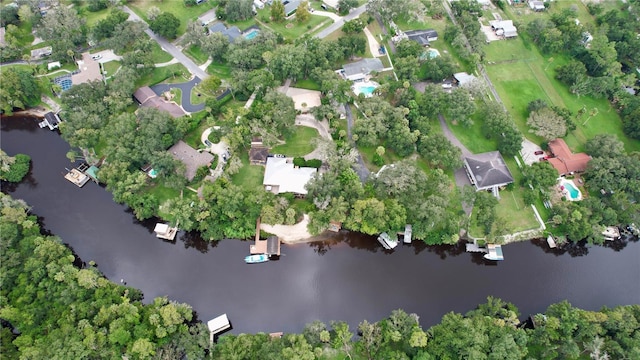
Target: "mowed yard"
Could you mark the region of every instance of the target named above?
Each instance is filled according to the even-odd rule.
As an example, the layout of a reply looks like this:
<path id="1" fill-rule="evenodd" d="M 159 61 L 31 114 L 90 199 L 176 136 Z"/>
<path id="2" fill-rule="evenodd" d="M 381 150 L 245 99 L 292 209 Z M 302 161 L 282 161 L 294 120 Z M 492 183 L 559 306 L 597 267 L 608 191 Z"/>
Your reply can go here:
<path id="1" fill-rule="evenodd" d="M 149 0 L 133 0 L 128 5 L 136 14 L 148 22 L 147 12 L 150 8 L 155 7 L 159 8 L 163 12 L 169 12 L 176 16 L 180 21 L 180 25 L 178 29 L 178 36 L 184 34 L 188 21 L 196 21 L 199 16 L 212 9 L 217 5 L 217 2 L 212 0 L 206 1 L 196 6 L 186 7 L 182 0 L 171 0 L 167 1 Z"/>
<path id="2" fill-rule="evenodd" d="M 571 132 L 565 139 L 568 145 L 575 151 L 582 151 L 586 141 L 599 133 L 608 133 L 616 135 L 625 145 L 626 151 L 640 151 L 640 142 L 628 138 L 623 132 L 620 118 L 607 99 L 597 99 L 590 97 L 579 97 L 571 93 L 566 85 L 555 79 L 556 69 L 569 61 L 568 56 L 544 56 L 537 50 L 536 45 L 530 42 L 525 36 L 513 40 L 492 42 L 485 47 L 486 55 L 486 62 L 485 67 L 492 82 L 506 107 L 512 115 L 518 127 L 526 137 L 539 144 L 544 140 L 529 132 L 529 127 L 525 124 L 528 114 L 526 109 L 529 102 L 538 99 L 543 99 L 549 104 L 569 109 L 573 113 L 577 129 Z M 576 115 L 581 108 L 587 111 L 580 119 Z M 525 33 L 524 26 L 521 26 L 520 34 Z"/>

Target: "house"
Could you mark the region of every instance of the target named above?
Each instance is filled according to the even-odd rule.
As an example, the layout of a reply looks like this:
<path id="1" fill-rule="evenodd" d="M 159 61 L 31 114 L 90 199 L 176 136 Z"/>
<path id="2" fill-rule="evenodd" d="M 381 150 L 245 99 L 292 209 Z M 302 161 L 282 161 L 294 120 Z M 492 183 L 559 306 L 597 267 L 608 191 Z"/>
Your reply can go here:
<path id="1" fill-rule="evenodd" d="M 266 166 L 263 182 L 266 190 L 276 194 L 289 192 L 301 195 L 307 194 L 306 185 L 317 171 L 315 168 L 301 167 L 295 167 L 291 161 L 285 158 L 277 157 L 267 157 Z"/>
<path id="2" fill-rule="evenodd" d="M 558 171 L 560 176 L 577 172 L 585 172 L 588 163 L 591 159 L 591 157 L 585 153 L 572 153 L 565 141 L 562 139 L 556 139 L 548 142 L 549 150 L 554 156 L 548 159 L 549 163 Z"/>
<path id="3" fill-rule="evenodd" d="M 424 30 L 415 30 L 407 31 L 404 33 L 407 39 L 417 42 L 423 46 L 430 46 L 430 42 L 438 39 L 438 34 L 436 30 L 430 29 Z"/>
<path id="4" fill-rule="evenodd" d="M 337 0 L 323 0 L 322 3 L 325 6 L 334 10 L 338 10 L 339 8 L 338 3 L 339 5 L 339 1 Z"/>
<path id="5" fill-rule="evenodd" d="M 484 153 L 471 155 L 464 158 L 464 166 L 467 174 L 472 184 L 476 189 L 476 191 L 487 190 L 491 190 L 496 197 L 499 197 L 498 188 L 512 183 L 514 179 L 507 166 L 502 156 L 499 151 L 493 151 Z"/>
<path id="6" fill-rule="evenodd" d="M 546 9 L 544 5 L 544 2 L 539 0 L 529 0 L 528 4 L 529 4 L 530 9 L 536 11 L 545 11 Z"/>
<path id="7" fill-rule="evenodd" d="M 159 97 L 150 87 L 146 86 L 137 89 L 133 96 L 137 103 L 142 107 L 152 107 L 162 111 L 168 112 L 171 116 L 175 118 L 180 117 L 185 115 L 186 113 L 180 106 L 172 102 L 168 102 Z"/>
<path id="8" fill-rule="evenodd" d="M 205 166 L 210 166 L 214 158 L 212 154 L 204 151 L 200 152 L 190 146 L 181 140 L 168 150 L 174 159 L 178 160 L 185 164 L 186 169 L 185 176 L 190 182 L 195 176 L 198 168 Z"/>
<path id="9" fill-rule="evenodd" d="M 255 8 L 259 9 L 263 9 L 264 7 L 264 3 L 260 0 L 254 0 L 253 5 Z"/>
<path id="10" fill-rule="evenodd" d="M 103 81 L 103 77 L 101 71 L 100 64 L 93 59 L 91 55 L 87 52 L 82 54 L 82 59 L 77 61 L 79 71 L 71 76 L 72 85 L 76 85 L 92 81 Z"/>
<path id="11" fill-rule="evenodd" d="M 31 58 L 35 60 L 39 59 L 46 56 L 50 56 L 52 53 L 52 49 L 51 45 L 46 47 L 40 48 L 32 50 L 31 51 Z"/>
<path id="12" fill-rule="evenodd" d="M 237 38 L 242 36 L 242 33 L 238 27 L 234 26 L 227 28 L 222 22 L 217 22 L 208 28 L 209 35 L 210 34 L 218 32 L 222 34 L 227 37 L 230 43 L 234 42 Z"/>
<path id="13" fill-rule="evenodd" d="M 383 70 L 384 66 L 381 61 L 377 58 L 366 58 L 356 62 L 343 65 L 342 74 L 347 80 L 356 81 L 360 81 L 364 80 L 367 75 L 374 71 L 379 72 Z"/>
<path id="14" fill-rule="evenodd" d="M 284 0 L 283 2 L 285 6 L 284 13 L 285 11 L 285 17 L 288 17 L 294 14 L 301 3 L 303 1 L 299 0 Z"/>
<path id="15" fill-rule="evenodd" d="M 458 85 L 458 86 L 463 87 L 467 86 L 471 84 L 478 79 L 473 75 L 469 74 L 465 72 L 459 72 L 461 73 L 457 73 L 453 74 L 453 76 Z"/>
<path id="16" fill-rule="evenodd" d="M 505 38 L 512 38 L 517 37 L 517 29 L 513 24 L 513 20 L 494 20 L 490 21 L 490 25 L 495 32 L 497 36 L 502 36 Z"/>
<path id="17" fill-rule="evenodd" d="M 261 138 L 254 138 L 251 143 L 251 146 L 249 152 L 249 160 L 251 165 L 258 165 L 265 166 L 269 153 L 269 149 L 263 145 Z"/>

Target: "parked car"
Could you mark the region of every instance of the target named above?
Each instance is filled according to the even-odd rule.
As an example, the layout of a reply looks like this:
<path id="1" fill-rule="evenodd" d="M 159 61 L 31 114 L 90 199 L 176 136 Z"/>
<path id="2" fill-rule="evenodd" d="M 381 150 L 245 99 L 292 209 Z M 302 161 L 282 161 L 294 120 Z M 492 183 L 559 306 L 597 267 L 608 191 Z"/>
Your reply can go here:
<path id="1" fill-rule="evenodd" d="M 98 60 L 102 58 L 102 55 L 100 54 L 95 54 L 97 55 L 92 55 L 92 59 L 94 60 Z"/>
<path id="2" fill-rule="evenodd" d="M 285 158 L 285 155 L 281 154 L 275 154 L 274 157 L 279 158 Z"/>
<path id="3" fill-rule="evenodd" d="M 207 146 L 212 146 L 212 143 L 207 139 L 204 141 Z"/>
<path id="4" fill-rule="evenodd" d="M 537 155 L 543 155 L 544 153 L 544 151 L 540 150 L 539 151 L 535 151 L 534 154 Z"/>

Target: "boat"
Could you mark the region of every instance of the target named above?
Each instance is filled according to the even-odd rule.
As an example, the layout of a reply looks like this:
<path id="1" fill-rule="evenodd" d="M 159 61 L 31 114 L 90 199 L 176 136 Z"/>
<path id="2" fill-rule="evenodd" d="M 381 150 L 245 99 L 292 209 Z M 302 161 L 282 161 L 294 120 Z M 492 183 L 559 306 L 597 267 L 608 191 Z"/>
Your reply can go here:
<path id="1" fill-rule="evenodd" d="M 484 255 L 484 258 L 488 260 L 499 261 L 504 259 L 501 247 L 501 245 L 489 244 L 487 246 L 487 254 Z"/>
<path id="2" fill-rule="evenodd" d="M 557 245 L 552 235 L 548 235 L 547 240 L 547 242 L 550 248 L 556 248 L 557 246 Z"/>
<path id="3" fill-rule="evenodd" d="M 385 232 L 384 232 L 379 235 L 378 240 L 385 249 L 390 250 L 391 250 L 396 247 L 398 243 L 397 242 L 396 240 L 392 240 L 389 235 Z"/>
<path id="4" fill-rule="evenodd" d="M 610 226 L 605 228 L 605 229 L 602 233 L 606 241 L 612 241 L 616 240 L 620 238 L 620 232 L 617 227 L 613 226 Z"/>
<path id="5" fill-rule="evenodd" d="M 403 236 L 403 242 L 406 244 L 411 244 L 412 240 L 412 225 L 408 224 L 405 226 L 405 230 Z"/>
<path id="6" fill-rule="evenodd" d="M 253 254 L 255 255 L 250 255 L 245 257 L 245 262 L 249 264 L 267 262 L 265 261 L 269 261 L 269 259 L 267 255 L 265 254 Z"/>

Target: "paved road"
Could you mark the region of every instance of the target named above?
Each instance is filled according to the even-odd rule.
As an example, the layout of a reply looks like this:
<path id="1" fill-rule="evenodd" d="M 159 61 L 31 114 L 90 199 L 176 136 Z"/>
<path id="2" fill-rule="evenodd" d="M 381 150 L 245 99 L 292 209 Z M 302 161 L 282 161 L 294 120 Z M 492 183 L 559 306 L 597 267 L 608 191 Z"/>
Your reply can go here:
<path id="1" fill-rule="evenodd" d="M 190 59 L 186 56 L 175 46 L 165 39 L 157 35 L 147 28 L 145 31 L 148 35 L 160 45 L 164 50 L 175 58 L 187 68 L 190 73 L 201 79 L 206 79 L 209 75 Z M 122 9 L 130 15 L 129 20 L 141 22 L 145 24 L 144 20 L 135 14 L 131 9 L 123 5 Z"/>
<path id="2" fill-rule="evenodd" d="M 358 163 L 354 165 L 354 169 L 363 183 L 369 178 L 370 172 L 367 168 L 364 162 L 360 153 L 358 152 L 357 162 Z M 345 104 L 345 113 L 347 120 L 347 126 L 348 124 L 347 130 L 349 139 L 351 140 L 351 128 L 353 124 L 353 119 L 351 109 L 349 104 Z"/>
<path id="3" fill-rule="evenodd" d="M 158 84 L 151 87 L 152 90 L 159 96 L 165 92 L 173 88 L 179 88 L 181 91 L 181 100 L 182 106 L 184 110 L 190 113 L 194 113 L 200 111 L 204 109 L 205 105 L 204 103 L 198 104 L 192 104 L 190 98 L 191 90 L 195 85 L 201 81 L 199 77 L 195 77 L 188 82 L 176 84 Z"/>
<path id="4" fill-rule="evenodd" d="M 366 11 L 366 3 L 359 7 L 352 10 L 350 13 L 336 21 L 331 25 L 318 33 L 315 36 L 320 39 L 324 38 L 335 31 L 339 29 L 343 26 L 346 21 L 352 20 L 358 17 Z"/>

